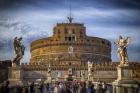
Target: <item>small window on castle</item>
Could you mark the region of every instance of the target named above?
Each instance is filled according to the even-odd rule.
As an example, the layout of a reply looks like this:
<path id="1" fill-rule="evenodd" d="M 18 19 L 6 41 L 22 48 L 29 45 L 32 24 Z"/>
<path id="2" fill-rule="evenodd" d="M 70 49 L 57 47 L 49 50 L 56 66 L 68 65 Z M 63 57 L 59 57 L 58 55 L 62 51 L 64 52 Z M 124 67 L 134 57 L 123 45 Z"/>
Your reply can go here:
<path id="1" fill-rule="evenodd" d="M 55 31 L 53 31 L 53 34 L 55 34 Z"/>
<path id="2" fill-rule="evenodd" d="M 58 35 L 58 38 L 60 38 L 60 35 Z"/>
<path id="3" fill-rule="evenodd" d="M 87 39 L 88 42 L 91 40 Z"/>
<path id="4" fill-rule="evenodd" d="M 91 41 L 94 42 L 94 40 Z"/>
<path id="5" fill-rule="evenodd" d="M 105 41 L 102 41 L 102 44 L 105 44 Z"/>
<path id="6" fill-rule="evenodd" d="M 68 40 L 71 41 L 73 39 L 70 37 L 68 37 Z"/>
<path id="7" fill-rule="evenodd" d="M 80 30 L 80 34 L 83 34 L 83 32 L 84 31 Z"/>
<path id="8" fill-rule="evenodd" d="M 60 29 L 58 29 L 58 34 L 60 34 Z"/>
<path id="9" fill-rule="evenodd" d="M 72 37 L 72 41 L 75 41 L 75 37 Z"/>
<path id="10" fill-rule="evenodd" d="M 74 28 L 73 30 L 72 28 L 72 34 L 76 33 L 75 32 Z"/>
<path id="11" fill-rule="evenodd" d="M 68 37 L 65 37 L 65 41 L 69 40 L 68 39 Z"/>
<path id="12" fill-rule="evenodd" d="M 68 31 L 65 27 L 65 34 L 68 34 Z"/>
<path id="13" fill-rule="evenodd" d="M 40 42 L 43 43 L 43 41 Z"/>
<path id="14" fill-rule="evenodd" d="M 111 44 L 107 43 L 108 46 Z"/>

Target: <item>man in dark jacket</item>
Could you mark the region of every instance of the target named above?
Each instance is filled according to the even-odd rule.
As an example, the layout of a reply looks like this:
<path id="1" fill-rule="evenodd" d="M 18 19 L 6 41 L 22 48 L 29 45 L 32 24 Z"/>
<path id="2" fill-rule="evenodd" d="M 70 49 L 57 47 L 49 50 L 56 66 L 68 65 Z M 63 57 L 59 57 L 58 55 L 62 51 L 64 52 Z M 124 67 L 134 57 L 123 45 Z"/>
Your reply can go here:
<path id="1" fill-rule="evenodd" d="M 34 86 L 34 82 L 32 82 L 32 84 L 30 86 L 30 93 L 35 93 Z"/>

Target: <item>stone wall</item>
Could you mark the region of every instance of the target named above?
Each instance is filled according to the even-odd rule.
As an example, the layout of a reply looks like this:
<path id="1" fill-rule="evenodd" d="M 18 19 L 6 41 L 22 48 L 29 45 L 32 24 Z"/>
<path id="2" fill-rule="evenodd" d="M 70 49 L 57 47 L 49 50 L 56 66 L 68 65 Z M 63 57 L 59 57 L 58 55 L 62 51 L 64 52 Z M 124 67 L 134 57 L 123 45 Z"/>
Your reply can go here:
<path id="1" fill-rule="evenodd" d="M 6 80 L 8 79 L 8 67 L 11 67 L 12 63 L 11 65 L 11 60 L 6 60 L 4 61 L 0 61 L 0 83 L 2 83 Z"/>
<path id="2" fill-rule="evenodd" d="M 111 83 L 112 82 L 117 79 L 117 71 L 116 67 L 118 66 L 119 62 L 113 62 L 111 63 L 105 63 L 97 64 L 93 64 L 93 71 L 94 81 L 98 81 L 99 80 Z M 78 65 L 71 65 L 71 66 L 67 64 L 68 65 L 63 65 L 57 64 L 59 65 L 53 65 L 51 66 L 52 72 L 51 72 L 53 80 L 54 78 L 55 80 L 58 76 L 60 79 L 61 80 L 65 80 L 65 79 L 68 75 L 68 69 L 71 68 L 72 68 L 72 71 L 74 79 L 81 80 L 81 72 L 84 71 L 85 73 L 85 77 L 87 80 L 88 73 L 87 71 L 88 67 L 87 69 L 87 64 L 83 65 L 84 64 Z M 41 78 L 45 80 L 47 77 L 47 70 L 48 65 L 35 64 L 31 64 L 29 65 L 22 65 L 23 73 L 23 79 L 27 81 L 29 81 L 36 80 Z M 133 67 L 133 73 L 134 79 L 138 81 L 139 83 L 140 81 L 140 74 L 137 72 L 140 71 L 140 64 L 136 62 L 130 62 L 130 65 L 134 66 Z"/>

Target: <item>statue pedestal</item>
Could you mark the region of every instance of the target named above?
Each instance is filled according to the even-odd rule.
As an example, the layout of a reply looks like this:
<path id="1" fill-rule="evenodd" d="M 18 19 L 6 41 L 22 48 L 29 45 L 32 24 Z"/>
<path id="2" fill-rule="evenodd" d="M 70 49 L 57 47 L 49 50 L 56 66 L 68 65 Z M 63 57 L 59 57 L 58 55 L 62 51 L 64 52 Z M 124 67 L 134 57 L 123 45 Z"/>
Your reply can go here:
<path id="1" fill-rule="evenodd" d="M 93 83 L 93 75 L 88 75 L 88 81 L 92 81 Z"/>
<path id="2" fill-rule="evenodd" d="M 86 81 L 86 80 L 83 76 L 81 79 L 82 82 Z"/>
<path id="3" fill-rule="evenodd" d="M 138 87 L 138 83 L 134 80 L 133 81 L 132 72 L 132 67 L 128 65 L 129 66 L 121 66 L 121 65 L 117 67 L 118 75 L 117 81 L 116 79 L 112 84 L 113 84 L 113 93 L 139 93 L 137 91 Z"/>
<path id="4" fill-rule="evenodd" d="M 16 85 L 21 85 L 22 83 L 22 72 L 21 67 L 15 66 L 9 68 L 8 79 L 10 83 L 11 86 Z"/>
<path id="5" fill-rule="evenodd" d="M 47 82 L 50 83 L 51 83 L 52 79 L 52 77 L 47 77 Z"/>
<path id="6" fill-rule="evenodd" d="M 47 75 L 47 80 L 44 82 L 49 83 L 53 82 L 52 81 L 52 79 L 51 75 Z"/>

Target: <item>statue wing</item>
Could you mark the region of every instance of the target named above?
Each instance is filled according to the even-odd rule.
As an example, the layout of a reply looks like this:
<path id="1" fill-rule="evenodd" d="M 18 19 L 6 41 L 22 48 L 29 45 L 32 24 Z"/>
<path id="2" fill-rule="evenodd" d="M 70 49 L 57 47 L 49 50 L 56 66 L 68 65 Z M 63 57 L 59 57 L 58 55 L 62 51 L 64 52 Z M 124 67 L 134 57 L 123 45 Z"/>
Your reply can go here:
<path id="1" fill-rule="evenodd" d="M 119 45 L 121 39 L 123 39 L 121 35 L 120 35 L 118 40 L 116 44 Z"/>
<path id="2" fill-rule="evenodd" d="M 17 48 L 18 44 L 17 46 L 17 40 L 15 36 L 14 40 L 13 44 L 14 44 L 15 53 L 17 54 L 18 50 Z"/>
<path id="3" fill-rule="evenodd" d="M 127 37 L 126 40 L 126 47 L 131 41 L 131 37 Z"/>

